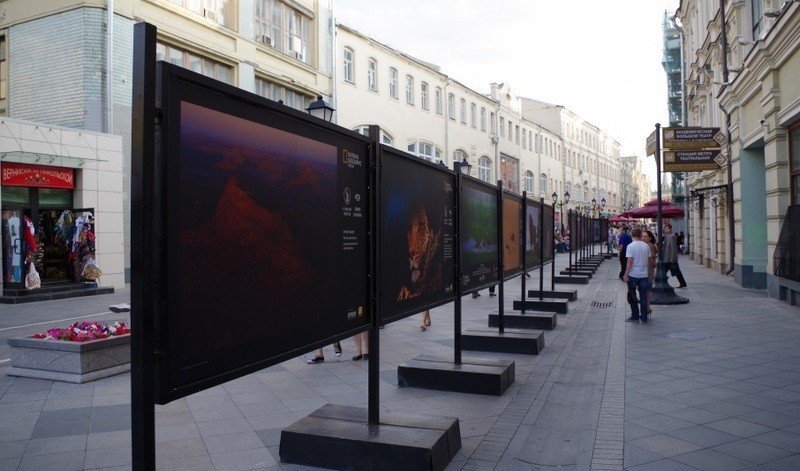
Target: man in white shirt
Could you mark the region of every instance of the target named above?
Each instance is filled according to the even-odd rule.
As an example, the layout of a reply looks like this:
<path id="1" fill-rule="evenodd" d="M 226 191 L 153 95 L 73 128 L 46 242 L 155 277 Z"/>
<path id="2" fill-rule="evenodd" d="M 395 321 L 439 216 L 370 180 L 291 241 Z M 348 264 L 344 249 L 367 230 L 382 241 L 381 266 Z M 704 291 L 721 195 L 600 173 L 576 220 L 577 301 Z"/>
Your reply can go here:
<path id="1" fill-rule="evenodd" d="M 635 303 L 631 302 L 631 316 L 625 322 L 638 322 L 647 323 L 648 307 L 648 292 L 650 288 L 648 277 L 648 267 L 652 257 L 650 248 L 647 243 L 641 241 L 642 231 L 639 227 L 632 231 L 633 242 L 627 245 L 626 252 L 627 264 L 623 280 L 628 283 L 628 290 L 634 292 L 638 290 L 639 296 L 639 302 Z"/>

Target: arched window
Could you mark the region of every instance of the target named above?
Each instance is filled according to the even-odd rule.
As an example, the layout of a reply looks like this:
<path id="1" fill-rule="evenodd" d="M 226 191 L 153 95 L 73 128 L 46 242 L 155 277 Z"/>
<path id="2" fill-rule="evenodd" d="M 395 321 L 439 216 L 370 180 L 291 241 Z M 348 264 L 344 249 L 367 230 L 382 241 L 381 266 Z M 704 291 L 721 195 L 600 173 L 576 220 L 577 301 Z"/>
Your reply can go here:
<path id="1" fill-rule="evenodd" d="M 450 93 L 449 95 L 448 93 L 448 115 L 449 119 L 455 120 L 455 99 L 454 94 Z"/>
<path id="2" fill-rule="evenodd" d="M 393 98 L 398 99 L 398 71 L 394 68 L 389 68 L 389 78 L 390 96 Z"/>
<path id="3" fill-rule="evenodd" d="M 544 172 L 540 175 L 539 182 L 540 194 L 542 194 L 547 195 L 548 187 L 548 183 L 547 176 Z"/>
<path id="4" fill-rule="evenodd" d="M 440 87 L 436 87 L 435 92 L 435 113 L 439 115 L 443 115 L 443 103 L 442 90 Z"/>
<path id="5" fill-rule="evenodd" d="M 421 82 L 421 107 L 425 110 L 429 110 L 429 86 L 427 82 Z"/>
<path id="6" fill-rule="evenodd" d="M 526 192 L 532 193 L 533 191 L 533 173 L 530 171 L 526 171 L 524 175 L 524 188 Z"/>
<path id="7" fill-rule="evenodd" d="M 487 182 L 491 182 L 491 161 L 488 156 L 482 156 L 478 161 L 478 178 L 483 181 Z"/>
<path id="8" fill-rule="evenodd" d="M 573 188 L 573 192 L 572 199 L 577 202 L 577 201 L 581 201 L 583 200 L 581 192 L 581 186 L 577 184 L 575 184 Z"/>
<path id="9" fill-rule="evenodd" d="M 442 162 L 440 150 L 432 144 L 421 141 L 410 142 L 407 148 L 408 152 L 422 158 L 434 163 L 438 163 Z"/>
<path id="10" fill-rule="evenodd" d="M 415 100 L 414 97 L 414 78 L 407 74 L 406 79 L 406 102 L 409 104 L 414 105 Z"/>
<path id="11" fill-rule="evenodd" d="M 354 83 L 354 54 L 353 50 L 346 46 L 343 53 L 343 74 L 344 80 L 350 83 Z"/>
<path id="12" fill-rule="evenodd" d="M 374 58 L 370 58 L 368 61 L 367 78 L 368 86 L 370 90 L 374 91 L 378 91 L 377 78 L 377 62 Z"/>
<path id="13" fill-rule="evenodd" d="M 468 161 L 468 154 L 464 151 L 460 149 L 459 149 L 454 152 L 454 162 L 463 162 Z"/>

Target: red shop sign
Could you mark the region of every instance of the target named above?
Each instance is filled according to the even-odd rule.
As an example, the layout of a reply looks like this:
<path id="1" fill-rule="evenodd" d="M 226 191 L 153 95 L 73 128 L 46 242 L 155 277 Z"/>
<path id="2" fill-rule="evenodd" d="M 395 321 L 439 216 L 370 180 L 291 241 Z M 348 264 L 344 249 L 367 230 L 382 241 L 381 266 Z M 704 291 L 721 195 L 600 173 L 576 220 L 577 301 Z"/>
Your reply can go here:
<path id="1" fill-rule="evenodd" d="M 1 168 L 2 176 L 1 184 L 7 186 L 17 186 L 62 189 L 74 189 L 74 169 L 68 168 L 35 165 L 15 163 L 3 163 Z"/>

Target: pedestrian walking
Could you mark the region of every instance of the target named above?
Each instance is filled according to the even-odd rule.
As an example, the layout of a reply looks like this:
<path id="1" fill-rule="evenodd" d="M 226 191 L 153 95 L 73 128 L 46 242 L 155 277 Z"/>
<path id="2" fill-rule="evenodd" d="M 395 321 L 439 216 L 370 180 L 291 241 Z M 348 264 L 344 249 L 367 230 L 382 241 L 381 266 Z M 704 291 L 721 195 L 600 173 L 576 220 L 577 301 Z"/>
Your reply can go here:
<path id="1" fill-rule="evenodd" d="M 625 322 L 638 322 L 647 323 L 649 305 L 648 298 L 648 293 L 650 289 L 650 284 L 648 278 L 648 268 L 652 258 L 651 254 L 651 250 L 647 243 L 642 241 L 642 230 L 637 228 L 632 231 L 633 241 L 626 246 L 626 269 L 622 279 L 628 284 L 629 293 L 638 291 L 639 298 L 637 303 L 631 301 L 631 315 Z"/>
<path id="2" fill-rule="evenodd" d="M 369 357 L 369 332 L 365 331 L 354 336 L 355 348 L 356 349 L 355 354 L 352 358 L 353 361 L 357 361 L 363 359 L 367 360 Z"/>
<path id="3" fill-rule="evenodd" d="M 315 353 L 315 357 L 305 360 L 309 364 L 313 364 L 325 362 L 323 348 L 319 348 Z M 340 357 L 342 354 L 342 348 L 340 342 L 336 341 L 333 345 L 334 349 L 334 353 L 336 357 Z"/>
<path id="4" fill-rule="evenodd" d="M 618 243 L 619 249 L 620 270 L 619 277 L 622 281 L 627 265 L 627 261 L 626 248 L 632 241 L 631 237 L 627 230 L 627 226 L 623 225 L 620 232 L 619 239 Z"/>
<path id="5" fill-rule="evenodd" d="M 647 230 L 643 232 L 642 241 L 648 244 L 650 251 L 650 259 L 648 263 L 648 281 L 651 288 L 654 286 L 654 277 L 656 265 L 656 259 L 658 252 L 658 247 L 656 243 L 656 237 L 652 231 Z M 648 290 L 648 314 L 652 314 L 652 309 L 651 305 L 652 297 L 652 290 Z"/>
<path id="6" fill-rule="evenodd" d="M 423 318 L 422 323 L 420 326 L 420 331 L 425 331 L 431 325 L 430 310 L 426 310 L 423 314 Z"/>
<path id="7" fill-rule="evenodd" d="M 678 249 L 679 245 L 678 236 L 672 232 L 672 226 L 667 223 L 664 227 L 665 240 L 664 238 L 664 257 L 665 271 L 670 273 L 678 279 L 679 284 L 678 288 L 683 288 L 688 287 L 678 264 Z"/>

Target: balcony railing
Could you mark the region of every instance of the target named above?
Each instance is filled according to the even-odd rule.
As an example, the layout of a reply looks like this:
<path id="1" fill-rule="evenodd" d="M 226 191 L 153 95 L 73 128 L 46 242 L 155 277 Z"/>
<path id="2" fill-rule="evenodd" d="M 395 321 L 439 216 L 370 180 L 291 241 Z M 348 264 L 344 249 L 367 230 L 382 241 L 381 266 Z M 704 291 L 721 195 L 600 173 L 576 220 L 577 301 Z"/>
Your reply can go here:
<path id="1" fill-rule="evenodd" d="M 785 216 L 773 257 L 774 267 L 774 275 L 780 277 L 800 282 L 800 204 L 789 206 Z"/>

